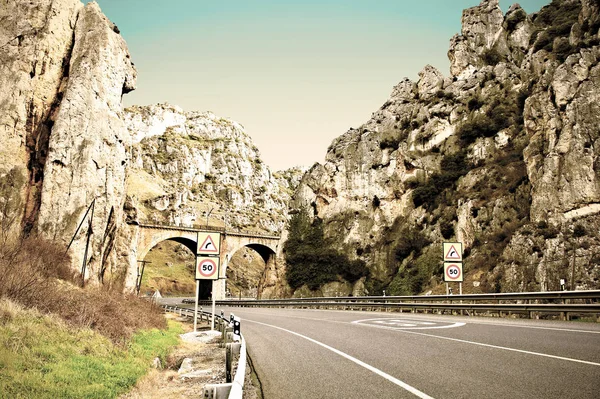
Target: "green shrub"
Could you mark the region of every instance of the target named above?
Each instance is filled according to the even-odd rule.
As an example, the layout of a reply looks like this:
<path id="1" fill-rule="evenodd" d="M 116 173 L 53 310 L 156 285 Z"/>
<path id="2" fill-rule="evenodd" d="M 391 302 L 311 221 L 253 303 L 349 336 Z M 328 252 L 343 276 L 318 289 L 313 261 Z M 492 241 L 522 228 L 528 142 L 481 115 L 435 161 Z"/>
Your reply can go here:
<path id="1" fill-rule="evenodd" d="M 558 45 L 554 48 L 555 39 L 560 38 L 568 38 L 573 24 L 578 23 L 578 18 L 581 8 L 581 2 L 574 2 L 557 0 L 553 0 L 550 4 L 542 8 L 535 17 L 534 22 L 536 29 L 529 42 L 534 44 L 533 48 L 534 52 L 538 51 L 542 49 L 555 54 L 556 58 L 561 62 L 578 49 L 569 45 L 563 41 L 557 41 Z"/>
<path id="2" fill-rule="evenodd" d="M 555 44 L 552 49 L 557 58 L 560 62 L 564 62 L 569 55 L 573 54 L 576 48 L 571 45 L 568 38 L 561 38 L 555 42 Z"/>
<path id="3" fill-rule="evenodd" d="M 412 198 L 415 208 L 426 204 L 434 203 L 437 197 L 441 191 L 441 188 L 436 186 L 435 185 L 432 180 L 428 180 L 425 184 L 420 185 L 412 191 Z"/>
<path id="4" fill-rule="evenodd" d="M 582 225 L 582 224 L 578 224 L 574 226 L 573 236 L 577 238 L 582 237 L 586 235 L 586 231 L 585 226 Z"/>
<path id="5" fill-rule="evenodd" d="M 328 282 L 337 281 L 341 278 L 351 283 L 370 274 L 363 260 L 351 260 L 346 256 L 334 249 L 324 236 L 322 219 L 316 218 L 311 222 L 308 212 L 305 208 L 301 208 L 297 213 L 293 214 L 288 223 L 288 229 L 289 235 L 287 240 L 284 244 L 284 249 L 286 260 L 286 280 L 294 290 L 306 284 L 310 290 L 316 290 Z"/>
<path id="6" fill-rule="evenodd" d="M 416 257 L 420 255 L 422 249 L 431 243 L 431 241 L 427 239 L 421 231 L 417 230 L 417 228 L 407 224 L 400 230 L 398 243 L 395 250 L 395 259 L 401 261 L 412 254 Z"/>
<path id="7" fill-rule="evenodd" d="M 578 16 L 581 9 L 581 3 L 578 1 L 553 0 L 549 5 L 543 7 L 535 16 L 534 23 L 539 26 L 544 27 L 552 26 L 557 27 L 567 25 L 571 26 L 577 22 Z"/>
<path id="8" fill-rule="evenodd" d="M 426 204 L 428 208 L 436 204 L 438 195 L 446 189 L 450 189 L 454 188 L 456 181 L 462 176 L 466 175 L 470 171 L 471 166 L 466 159 L 466 151 L 463 150 L 455 154 L 450 154 L 443 157 L 441 161 L 441 171 L 430 176 L 428 180 L 416 187 L 412 193 L 412 197 L 415 208 Z"/>
<path id="9" fill-rule="evenodd" d="M 474 96 L 468 100 L 467 105 L 469 111 L 475 111 L 481 108 L 484 104 L 480 97 L 478 96 Z"/>
<path id="10" fill-rule="evenodd" d="M 407 264 L 397 272 L 393 279 L 387 288 L 387 292 L 391 295 L 416 295 L 422 292 L 424 287 L 434 275 L 442 275 L 442 268 L 439 254 L 437 249 L 433 247 L 429 247 L 426 251 L 417 258 Z"/>
<path id="11" fill-rule="evenodd" d="M 447 220 L 443 220 L 440 224 L 440 230 L 441 234 L 444 239 L 450 239 L 454 234 L 454 225 L 451 221 Z"/>
<path id="12" fill-rule="evenodd" d="M 482 53 L 482 58 L 486 65 L 494 66 L 496 65 L 503 60 L 503 58 L 496 48 L 492 48 L 484 51 L 483 55 Z"/>
<path id="13" fill-rule="evenodd" d="M 492 137 L 497 133 L 499 129 L 487 115 L 483 114 L 477 114 L 466 121 L 458 127 L 457 134 L 460 140 L 466 145 L 472 144 L 477 138 L 484 137 Z"/>
<path id="14" fill-rule="evenodd" d="M 520 9 L 512 14 L 508 17 L 506 18 L 505 23 L 505 27 L 508 32 L 512 32 L 520 22 L 526 20 L 527 16 L 526 12 L 524 10 Z"/>

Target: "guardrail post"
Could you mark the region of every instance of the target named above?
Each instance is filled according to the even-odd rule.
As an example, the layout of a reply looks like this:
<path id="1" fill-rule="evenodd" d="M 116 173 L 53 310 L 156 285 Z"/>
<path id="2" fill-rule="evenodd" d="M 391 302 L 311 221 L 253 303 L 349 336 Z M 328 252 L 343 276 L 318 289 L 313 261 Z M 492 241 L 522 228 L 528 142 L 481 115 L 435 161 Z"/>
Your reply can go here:
<path id="1" fill-rule="evenodd" d="M 232 382 L 232 378 L 233 356 L 233 352 L 231 344 L 227 344 L 226 347 L 226 380 L 227 384 Z"/>
<path id="2" fill-rule="evenodd" d="M 232 388 L 232 384 L 230 383 L 228 384 L 209 384 L 204 387 L 203 390 L 202 398 L 207 399 L 227 399 Z"/>
<path id="3" fill-rule="evenodd" d="M 240 340 L 241 338 L 241 321 L 239 317 L 234 317 L 233 329 L 234 339 L 235 340 Z"/>

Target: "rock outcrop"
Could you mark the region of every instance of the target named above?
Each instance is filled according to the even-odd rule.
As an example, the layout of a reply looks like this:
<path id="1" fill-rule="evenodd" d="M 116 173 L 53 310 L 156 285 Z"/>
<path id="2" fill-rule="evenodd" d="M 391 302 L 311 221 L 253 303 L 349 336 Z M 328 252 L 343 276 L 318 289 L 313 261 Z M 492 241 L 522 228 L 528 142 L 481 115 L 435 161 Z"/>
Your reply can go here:
<path id="1" fill-rule="evenodd" d="M 265 233 L 279 232 L 284 227 L 287 204 L 294 188 L 294 179 L 298 180 L 302 172 L 293 173 L 288 170 L 289 178 L 280 173 L 273 173 L 261 159 L 257 148 L 241 125 L 229 119 L 218 117 L 209 112 L 184 112 L 181 108 L 165 104 L 144 107 L 136 106 L 126 109 L 126 123 L 134 142 L 131 153 L 130 175 L 128 181 L 128 193 L 138 208 L 137 217 L 138 221 L 175 224 L 185 226 L 210 224 L 231 229 L 252 230 Z"/>
<path id="2" fill-rule="evenodd" d="M 125 197 L 125 183 L 127 159 L 126 150 L 130 142 L 130 136 L 123 122 L 122 95 L 134 89 L 136 74 L 125 42 L 114 25 L 103 15 L 96 3 L 90 3 L 80 12 L 74 35 L 75 42 L 70 60 L 68 81 L 50 138 L 47 160 L 44 171 L 44 180 L 38 225 L 40 231 L 52 238 L 65 240 L 73 234 L 84 212 L 94 202 L 93 226 L 94 234 L 90 243 L 92 256 L 90 262 L 91 275 L 102 280 L 106 271 L 113 271 L 117 266 L 117 254 L 113 251 L 121 222 Z M 80 231 L 73 244 L 73 255 L 84 253 L 86 231 Z"/>
<path id="3" fill-rule="evenodd" d="M 429 65 L 420 72 L 418 81 L 403 80 L 393 89 L 391 97 L 365 124 L 335 139 L 327 151 L 325 164 L 315 164 L 304 177 L 294 197 L 293 207 L 308 207 L 315 217 L 322 219 L 327 237 L 342 251 L 366 262 L 372 272 L 369 279 L 357 282 L 370 294 L 407 294 L 440 290 L 442 242 L 456 240 L 465 243 L 466 292 L 558 289 L 559 277 L 574 281 L 567 288 L 596 288 L 600 287 L 600 239 L 597 234 L 600 205 L 600 134 L 599 17 L 596 1 L 555 1 L 535 14 L 528 15 L 516 4 L 504 16 L 496 0 L 483 0 L 479 6 L 463 11 L 462 32 L 450 40 L 450 77 L 446 77 Z M 354 287 L 346 287 L 344 294 L 349 294 Z"/>
<path id="4" fill-rule="evenodd" d="M 44 167 L 47 156 L 48 141 L 65 88 L 73 45 L 74 28 L 80 11 L 83 6 L 79 0 L 67 0 L 61 1 L 41 0 L 36 2 L 22 1 L 4 2 L 0 10 L 0 80 L 3 88 L 0 93 L 0 178 L 5 178 L 9 171 L 21 176 L 22 185 L 14 188 L 26 210 L 19 209 L 18 221 L 14 224 L 15 231 L 20 230 L 21 222 L 25 230 L 31 230 L 34 226 L 39 208 Z"/>
<path id="5" fill-rule="evenodd" d="M 17 170 L 26 176 L 26 184 L 19 190 L 23 200 L 19 229 L 26 234 L 36 231 L 67 246 L 91 203 L 95 203 L 93 216 L 89 214 L 93 233 L 89 240 L 88 279 L 103 280 L 106 271 L 116 271 L 118 261 L 115 249 L 125 196 L 126 150 L 131 140 L 122 119 L 122 95 L 134 89 L 136 74 L 125 43 L 118 30 L 101 12 L 99 6 L 93 2 L 84 6 L 77 0 L 44 1 L 35 2 L 17 1 L 6 2 L 0 10 L 0 82 L 11 89 L 0 92 L 0 139 L 4 143 L 0 152 L 0 175 L 8 176 L 8 171 Z M 87 223 L 74 238 L 70 248 L 74 265 L 82 265 L 87 239 Z"/>
<path id="6" fill-rule="evenodd" d="M 299 170 L 273 174 L 260 158 L 258 150 L 239 123 L 207 113 L 187 112 L 170 105 L 122 108 L 122 96 L 135 87 L 136 73 L 126 45 L 117 27 L 104 16 L 95 1 L 84 6 L 77 0 L 9 1 L 0 8 L 0 83 L 11 89 L 0 92 L 0 177 L 2 232 L 14 235 L 38 233 L 69 248 L 74 269 L 80 270 L 84 264 L 86 280 L 118 287 L 133 287 L 137 276 L 136 231 L 126 223 L 145 222 L 222 227 L 272 233 L 282 230 L 289 199 L 303 172 Z"/>

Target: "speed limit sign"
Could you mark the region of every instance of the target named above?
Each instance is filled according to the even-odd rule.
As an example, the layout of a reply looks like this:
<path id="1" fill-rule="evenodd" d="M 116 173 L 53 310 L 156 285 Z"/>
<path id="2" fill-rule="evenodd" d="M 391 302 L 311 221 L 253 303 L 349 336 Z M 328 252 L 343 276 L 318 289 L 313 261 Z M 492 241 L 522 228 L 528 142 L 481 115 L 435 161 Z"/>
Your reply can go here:
<path id="1" fill-rule="evenodd" d="M 217 280 L 219 273 L 219 257 L 197 257 L 196 262 L 196 280 Z"/>
<path id="2" fill-rule="evenodd" d="M 463 278 L 462 263 L 460 262 L 444 262 L 444 282 L 463 282 Z"/>

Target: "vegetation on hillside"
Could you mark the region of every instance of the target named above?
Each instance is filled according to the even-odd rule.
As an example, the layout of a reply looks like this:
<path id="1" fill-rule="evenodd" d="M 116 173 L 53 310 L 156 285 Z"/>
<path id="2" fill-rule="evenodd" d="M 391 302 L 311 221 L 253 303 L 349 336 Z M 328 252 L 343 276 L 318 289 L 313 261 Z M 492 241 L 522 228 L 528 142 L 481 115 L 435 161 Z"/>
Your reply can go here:
<path id="1" fill-rule="evenodd" d="M 317 217 L 312 221 L 306 208 L 302 208 L 292 215 L 288 224 L 289 236 L 283 247 L 286 257 L 286 280 L 294 290 L 306 284 L 310 290 L 316 290 L 324 284 L 342 279 L 353 283 L 362 277 L 368 276 L 369 272 L 363 260 L 352 260 L 335 249 L 326 239 L 324 235 L 322 220 Z"/>
<path id="2" fill-rule="evenodd" d="M 151 249 L 144 259 L 149 262 L 145 265 L 140 294 L 152 295 L 156 289 L 163 295 L 181 296 L 194 295 L 195 289 L 195 256 L 188 248 L 174 241 L 164 241 Z"/>
<path id="3" fill-rule="evenodd" d="M 181 326 L 172 322 L 167 330 L 152 329 L 138 332 L 133 335 L 127 346 L 116 345 L 104 336 L 88 328 L 74 328 L 55 315 L 45 316 L 36 310 L 28 310 L 4 298 L 0 303 L 0 385 L 0 398 L 78 398 L 115 398 L 128 391 L 147 370 L 153 358 L 158 357 L 164 362 L 170 348 L 178 343 L 178 334 L 182 333 Z"/>
<path id="4" fill-rule="evenodd" d="M 72 269 L 64 247 L 34 234 L 27 236 L 18 236 L 18 217 L 21 207 L 19 190 L 15 188 L 20 180 L 18 171 L 12 171 L 0 179 L 0 396 L 14 398 L 112 398 L 129 389 L 149 368 L 152 358 L 165 355 L 170 346 L 178 342 L 177 329 L 166 330 L 167 324 L 160 308 L 151 302 L 103 287 L 80 288 L 81 282 L 77 272 Z"/>
<path id="5" fill-rule="evenodd" d="M 600 44 L 596 35 L 600 27 L 600 19 L 585 20 L 580 27 L 581 33 L 590 35 L 588 38 L 584 38 L 576 44 L 572 44 L 569 38 L 574 24 L 578 23 L 578 19 L 581 9 L 581 3 L 578 1 L 573 1 L 553 0 L 550 4 L 542 8 L 535 16 L 533 20 L 535 29 L 530 39 L 530 43 L 533 47 L 534 52 L 542 50 L 546 50 L 562 63 L 569 55 L 579 52 L 579 49 Z"/>

